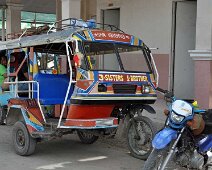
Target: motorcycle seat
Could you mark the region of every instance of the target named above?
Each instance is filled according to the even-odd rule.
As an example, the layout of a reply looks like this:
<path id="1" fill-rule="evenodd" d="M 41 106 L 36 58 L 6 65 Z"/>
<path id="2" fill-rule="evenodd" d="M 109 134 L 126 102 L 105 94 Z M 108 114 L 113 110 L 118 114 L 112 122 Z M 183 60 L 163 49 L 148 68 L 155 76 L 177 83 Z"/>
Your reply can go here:
<path id="1" fill-rule="evenodd" d="M 212 132 L 212 109 L 207 110 L 203 115 L 203 118 L 205 122 L 205 129 L 203 133 L 207 134 L 211 134 Z"/>

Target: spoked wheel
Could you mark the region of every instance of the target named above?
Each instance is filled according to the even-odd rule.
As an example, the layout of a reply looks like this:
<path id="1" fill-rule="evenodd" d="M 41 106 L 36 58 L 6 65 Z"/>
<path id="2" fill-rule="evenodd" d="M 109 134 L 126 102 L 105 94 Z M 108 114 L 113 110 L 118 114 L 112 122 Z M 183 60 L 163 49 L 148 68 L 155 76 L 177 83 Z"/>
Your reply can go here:
<path id="1" fill-rule="evenodd" d="M 17 121 L 19 122 L 16 122 L 13 128 L 12 134 L 13 144 L 15 151 L 18 155 L 25 156 L 27 156 L 33 154 L 35 150 L 36 144 L 36 139 L 32 138 L 30 135 L 26 126 L 22 121 Z"/>
<path id="2" fill-rule="evenodd" d="M 164 149 L 160 150 L 154 149 L 148 158 L 144 165 L 143 170 L 160 170 L 165 159 L 167 155 L 167 149 Z"/>
<path id="3" fill-rule="evenodd" d="M 153 137 L 155 133 L 155 129 L 152 122 L 149 118 L 142 116 L 137 116 L 139 117 L 135 117 L 130 120 L 127 129 L 127 139 L 128 147 L 130 151 L 132 156 L 143 160 L 147 159 L 152 150 L 151 142 Z"/>
<path id="4" fill-rule="evenodd" d="M 79 139 L 80 139 L 82 143 L 87 144 L 91 144 L 97 141 L 98 140 L 98 136 L 96 136 L 89 132 L 85 130 L 78 130 L 77 133 L 79 137 Z"/>
<path id="5" fill-rule="evenodd" d="M 144 165 L 143 170 L 161 170 L 163 163 L 164 165 L 165 160 L 167 157 L 169 153 L 170 148 L 171 147 L 167 146 L 164 148 L 159 150 L 157 149 L 153 149 L 153 150 L 146 161 Z M 162 169 L 165 170 L 173 170 L 175 166 L 176 169 L 177 168 L 176 164 L 173 159 L 173 155 L 172 155 L 167 164 L 165 168 Z"/>

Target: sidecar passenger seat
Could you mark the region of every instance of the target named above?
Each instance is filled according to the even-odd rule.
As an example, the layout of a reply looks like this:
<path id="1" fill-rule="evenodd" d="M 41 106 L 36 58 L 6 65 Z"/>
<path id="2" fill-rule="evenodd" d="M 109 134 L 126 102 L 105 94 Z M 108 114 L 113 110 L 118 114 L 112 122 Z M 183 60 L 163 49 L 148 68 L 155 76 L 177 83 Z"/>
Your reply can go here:
<path id="1" fill-rule="evenodd" d="M 34 80 L 38 82 L 40 90 L 38 91 L 40 92 L 39 95 L 40 101 L 42 105 L 48 105 L 63 104 L 67 90 L 69 82 L 69 77 L 68 79 L 67 75 L 59 74 L 58 75 L 54 74 L 44 74 L 38 73 L 34 78 Z M 70 104 L 70 97 L 72 94 L 74 89 L 74 85 L 72 85 L 70 90 L 67 102 L 67 104 Z M 37 92 L 33 92 L 34 98 L 37 98 Z M 34 89 L 37 89 L 36 85 L 34 85 Z"/>

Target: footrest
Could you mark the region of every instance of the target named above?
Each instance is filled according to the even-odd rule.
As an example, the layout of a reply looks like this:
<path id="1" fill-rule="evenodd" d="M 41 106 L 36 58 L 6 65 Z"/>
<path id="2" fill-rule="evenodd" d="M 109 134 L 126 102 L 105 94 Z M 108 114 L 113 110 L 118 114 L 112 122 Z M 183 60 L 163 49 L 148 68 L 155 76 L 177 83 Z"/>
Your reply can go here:
<path id="1" fill-rule="evenodd" d="M 52 136 L 54 133 L 54 131 L 36 131 L 31 133 L 32 137 L 39 138 L 37 137 L 44 138 L 42 137 Z"/>
<path id="2" fill-rule="evenodd" d="M 102 128 L 117 127 L 118 125 L 118 120 L 117 118 L 109 117 L 109 118 L 93 119 L 66 119 L 66 123 L 65 121 L 64 126 L 72 128 L 78 128 L 82 129 L 83 128 L 87 129 L 92 128 Z"/>

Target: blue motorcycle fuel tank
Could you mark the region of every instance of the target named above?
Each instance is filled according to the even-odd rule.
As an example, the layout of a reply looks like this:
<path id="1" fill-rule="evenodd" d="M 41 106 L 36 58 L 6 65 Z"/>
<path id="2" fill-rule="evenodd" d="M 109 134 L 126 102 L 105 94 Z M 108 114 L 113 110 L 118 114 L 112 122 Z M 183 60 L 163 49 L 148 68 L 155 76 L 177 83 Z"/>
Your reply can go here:
<path id="1" fill-rule="evenodd" d="M 209 135 L 207 136 L 201 140 L 199 142 L 199 144 L 198 142 L 200 152 L 205 152 L 211 149 L 212 149 L 212 135 Z"/>
<path id="2" fill-rule="evenodd" d="M 152 146 L 157 149 L 162 149 L 166 147 L 172 140 L 177 138 L 177 131 L 173 129 L 169 128 L 164 128 L 164 129 L 158 132 L 155 136 L 152 142 Z"/>

